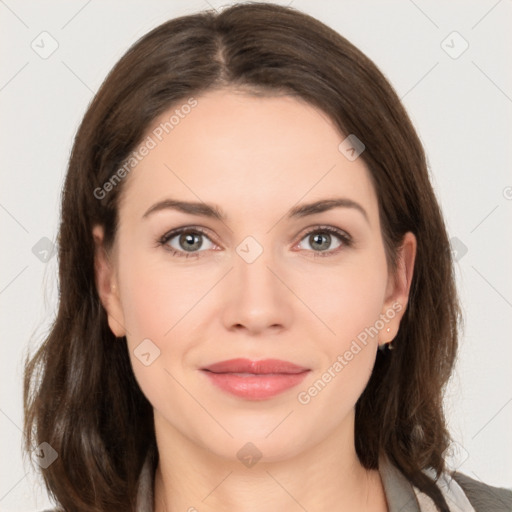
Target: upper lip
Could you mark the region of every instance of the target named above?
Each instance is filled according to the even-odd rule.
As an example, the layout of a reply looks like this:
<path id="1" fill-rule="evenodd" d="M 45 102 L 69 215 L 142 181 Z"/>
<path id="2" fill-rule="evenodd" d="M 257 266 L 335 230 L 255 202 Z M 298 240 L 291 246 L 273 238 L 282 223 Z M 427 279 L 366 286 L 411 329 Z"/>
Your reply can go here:
<path id="1" fill-rule="evenodd" d="M 256 361 L 243 358 L 236 358 L 215 363 L 200 369 L 210 371 L 214 373 L 241 373 L 264 374 L 295 374 L 310 370 L 287 361 L 275 359 L 268 359 Z"/>

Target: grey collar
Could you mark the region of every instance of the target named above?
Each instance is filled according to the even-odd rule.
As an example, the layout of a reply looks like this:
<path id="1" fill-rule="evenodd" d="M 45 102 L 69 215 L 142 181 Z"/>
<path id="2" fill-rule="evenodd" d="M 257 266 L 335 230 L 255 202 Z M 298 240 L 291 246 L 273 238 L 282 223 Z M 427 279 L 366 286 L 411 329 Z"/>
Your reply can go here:
<path id="1" fill-rule="evenodd" d="M 420 512 L 420 508 L 414 491 L 412 485 L 402 473 L 385 457 L 382 455 L 379 459 L 379 471 L 386 496 L 389 512 Z"/>

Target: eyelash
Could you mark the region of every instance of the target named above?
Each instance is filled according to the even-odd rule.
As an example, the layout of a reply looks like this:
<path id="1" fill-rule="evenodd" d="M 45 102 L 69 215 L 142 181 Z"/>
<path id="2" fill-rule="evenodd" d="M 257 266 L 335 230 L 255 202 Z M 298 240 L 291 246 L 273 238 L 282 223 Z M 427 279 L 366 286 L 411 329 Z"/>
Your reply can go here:
<path id="1" fill-rule="evenodd" d="M 164 249 L 170 252 L 173 256 L 189 258 L 191 257 L 196 258 L 201 256 L 201 251 L 187 253 L 183 251 L 179 251 L 173 248 L 168 245 L 168 241 L 184 233 L 197 234 L 201 234 L 210 239 L 206 231 L 199 227 L 189 226 L 168 232 L 157 240 L 157 245 L 164 247 Z M 326 257 L 335 255 L 342 250 L 342 247 L 346 248 L 351 247 L 353 243 L 352 239 L 349 235 L 337 228 L 330 226 L 316 226 L 305 233 L 300 240 L 301 241 L 305 238 L 314 233 L 327 233 L 337 236 L 342 243 L 342 246 L 336 249 L 328 251 L 313 251 L 313 257 Z"/>

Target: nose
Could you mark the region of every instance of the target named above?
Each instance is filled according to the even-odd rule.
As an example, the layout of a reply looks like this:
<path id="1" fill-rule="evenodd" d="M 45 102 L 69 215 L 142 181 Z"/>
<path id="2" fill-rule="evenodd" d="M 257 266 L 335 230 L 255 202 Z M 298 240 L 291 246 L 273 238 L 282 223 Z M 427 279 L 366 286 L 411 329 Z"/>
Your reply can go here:
<path id="1" fill-rule="evenodd" d="M 225 291 L 223 295 L 225 299 L 222 315 L 223 322 L 227 330 L 244 330 L 251 334 L 258 334 L 267 330 L 278 331 L 285 329 L 293 322 L 294 309 L 293 304 L 294 297 L 286 280 L 291 280 L 291 275 L 281 268 L 277 259 L 272 257 L 271 250 L 262 250 L 261 254 L 254 260 L 246 258 L 241 251 L 234 259 L 234 266 L 224 283 Z"/>

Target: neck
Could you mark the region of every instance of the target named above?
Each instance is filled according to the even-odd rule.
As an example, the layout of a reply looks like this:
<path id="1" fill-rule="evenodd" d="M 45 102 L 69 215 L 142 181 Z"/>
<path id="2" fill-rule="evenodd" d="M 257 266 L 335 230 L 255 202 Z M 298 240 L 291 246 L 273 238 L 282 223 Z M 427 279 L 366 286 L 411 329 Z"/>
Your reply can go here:
<path id="1" fill-rule="evenodd" d="M 275 512 L 285 510 L 301 512 L 308 510 L 318 512 L 341 510 L 361 510 L 376 512 L 387 512 L 386 500 L 378 470 L 366 470 L 360 463 L 354 448 L 353 429 L 353 419 L 345 428 L 323 440 L 308 450 L 299 452 L 289 458 L 270 461 L 263 456 L 256 464 L 245 466 L 237 457 L 227 458 L 213 452 L 184 436 L 155 415 L 155 429 L 159 454 L 159 462 L 155 472 L 154 491 L 155 512 L 196 511 L 204 512 L 257 511 Z"/>

